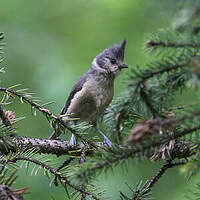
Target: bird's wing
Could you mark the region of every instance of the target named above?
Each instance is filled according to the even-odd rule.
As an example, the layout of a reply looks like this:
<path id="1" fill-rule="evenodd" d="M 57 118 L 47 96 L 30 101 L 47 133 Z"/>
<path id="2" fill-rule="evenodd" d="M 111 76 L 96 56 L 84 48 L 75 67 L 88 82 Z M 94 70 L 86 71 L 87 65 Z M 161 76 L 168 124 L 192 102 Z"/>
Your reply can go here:
<path id="1" fill-rule="evenodd" d="M 72 100 L 77 92 L 79 92 L 82 88 L 87 79 L 87 75 L 85 73 L 77 82 L 73 87 L 71 92 L 70 93 L 70 94 L 66 102 L 66 103 L 61 112 L 61 115 L 64 115 L 67 111 L 67 110 L 70 105 Z"/>

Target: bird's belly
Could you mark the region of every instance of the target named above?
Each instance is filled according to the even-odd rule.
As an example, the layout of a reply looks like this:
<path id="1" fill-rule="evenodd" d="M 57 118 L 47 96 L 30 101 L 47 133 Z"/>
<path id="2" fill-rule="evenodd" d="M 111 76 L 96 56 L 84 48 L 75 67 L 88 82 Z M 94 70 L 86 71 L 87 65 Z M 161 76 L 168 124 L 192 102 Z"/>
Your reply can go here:
<path id="1" fill-rule="evenodd" d="M 68 109 L 67 113 L 71 115 L 71 117 L 75 118 L 79 118 L 79 120 L 78 121 L 95 122 L 105 110 L 112 100 L 113 96 L 113 87 L 109 87 L 101 84 L 100 86 L 96 81 L 89 82 L 91 81 L 87 81 L 82 90 L 76 94 L 71 103 L 71 104 Z"/>
<path id="2" fill-rule="evenodd" d="M 99 110 L 102 106 L 103 106 L 103 107 L 108 105 L 111 101 L 113 96 L 111 91 L 107 90 L 103 90 L 99 93 L 97 93 L 96 98 L 96 105 Z"/>
<path id="3" fill-rule="evenodd" d="M 113 96 L 113 89 L 111 88 L 102 88 L 98 90 L 95 96 L 96 100 L 96 106 L 97 108 L 96 113 L 97 115 L 101 115 L 105 110 L 108 105 L 109 105 L 112 100 Z"/>
<path id="4" fill-rule="evenodd" d="M 88 104 L 88 108 L 85 107 L 86 112 L 83 112 L 83 114 L 81 114 L 80 119 L 82 121 L 92 122 L 96 122 L 98 119 L 103 113 L 112 100 L 113 96 L 113 91 L 104 90 L 100 89 L 102 90 L 96 90 L 95 94 L 91 95 L 95 98 L 94 103 L 95 101 L 95 106 L 93 106 L 90 104 Z"/>

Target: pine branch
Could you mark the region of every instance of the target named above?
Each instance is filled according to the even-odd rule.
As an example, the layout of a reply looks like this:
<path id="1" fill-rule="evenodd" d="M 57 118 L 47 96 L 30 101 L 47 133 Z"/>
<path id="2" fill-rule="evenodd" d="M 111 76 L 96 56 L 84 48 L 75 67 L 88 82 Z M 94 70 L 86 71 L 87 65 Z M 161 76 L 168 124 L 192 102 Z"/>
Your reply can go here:
<path id="1" fill-rule="evenodd" d="M 160 47 L 175 48 L 184 48 L 188 47 L 195 48 L 200 48 L 200 43 L 181 43 L 171 42 L 157 41 L 149 40 L 148 42 L 147 40 L 146 46 L 147 48 L 152 47 Z"/>
<path id="2" fill-rule="evenodd" d="M 34 148 L 38 150 L 38 152 L 46 154 L 54 154 L 58 156 L 65 155 L 73 155 L 80 156 L 81 154 L 81 150 L 84 145 L 85 144 L 79 143 L 78 145 L 74 146 L 70 145 L 68 141 L 56 140 L 45 139 L 35 138 L 24 137 L 20 136 L 21 137 L 13 137 L 11 141 L 13 145 L 14 146 L 17 148 L 13 149 L 13 148 L 6 151 L 6 152 L 13 151 L 15 152 L 16 149 L 24 149 L 28 147 L 30 148 Z M 94 143 L 96 147 L 100 148 L 104 147 L 104 148 L 108 147 L 106 145 L 100 142 L 95 142 L 97 143 Z M 94 149 L 88 147 L 87 152 L 87 156 L 92 156 Z M 4 144 L 0 143 L 0 149 L 3 149 L 3 145 Z"/>
<path id="3" fill-rule="evenodd" d="M 94 195 L 93 194 L 83 190 L 79 187 L 74 185 L 65 177 L 59 174 L 54 168 L 49 166 L 44 163 L 32 158 L 23 157 L 19 156 L 20 157 L 15 157 L 12 159 L 7 159 L 6 162 L 9 163 L 16 163 L 18 161 L 22 160 L 30 162 L 40 166 L 47 170 L 54 175 L 64 182 L 73 189 L 81 193 L 82 194 L 88 195 L 89 196 L 96 200 L 99 200 L 99 198 L 98 198 Z"/>
<path id="4" fill-rule="evenodd" d="M 150 180 L 146 186 L 146 192 L 144 193 L 149 193 L 154 185 L 155 185 L 164 174 L 167 170 L 176 166 L 178 166 L 183 165 L 187 163 L 187 161 L 180 162 L 174 163 L 172 163 L 172 160 L 168 160 L 160 169 L 154 177 Z"/>
<path id="5" fill-rule="evenodd" d="M 89 144 L 93 147 L 96 148 L 95 144 L 94 143 L 87 140 L 84 136 L 77 134 L 75 130 L 68 126 L 67 126 L 66 122 L 59 117 L 58 117 L 48 110 L 44 108 L 37 103 L 33 101 L 26 96 L 26 94 L 20 93 L 15 91 L 11 89 L 5 88 L 0 87 L 0 91 L 2 91 L 6 93 L 10 93 L 18 97 L 22 100 L 30 104 L 30 105 L 38 110 L 47 116 L 53 119 L 59 124 L 66 128 L 67 129 L 72 133 Z"/>

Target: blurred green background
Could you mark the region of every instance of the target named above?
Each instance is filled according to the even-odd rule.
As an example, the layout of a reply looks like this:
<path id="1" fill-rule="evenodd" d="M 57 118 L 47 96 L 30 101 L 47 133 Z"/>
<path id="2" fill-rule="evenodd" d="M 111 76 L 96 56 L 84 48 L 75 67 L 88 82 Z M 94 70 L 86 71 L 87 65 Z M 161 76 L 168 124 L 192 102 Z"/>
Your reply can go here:
<path id="1" fill-rule="evenodd" d="M 137 65 L 141 66 L 151 58 L 144 51 L 144 42 L 147 34 L 155 31 L 161 28 L 165 28 L 171 25 L 174 13 L 173 0 L 163 4 L 163 1 L 127 0 L 98 0 L 88 1 L 84 0 L 74 1 L 65 0 L 55 1 L 31 1 L 23 0 L 17 1 L 5 0 L 1 0 L 0 7 L 0 31 L 5 32 L 5 37 L 4 41 L 6 44 L 4 57 L 5 57 L 4 65 L 6 69 L 6 75 L 1 75 L 1 85 L 6 87 L 18 84 L 23 84 L 18 88 L 29 88 L 31 92 L 35 92 L 41 99 L 43 103 L 50 101 L 55 101 L 56 103 L 48 107 L 53 113 L 59 113 L 72 87 L 78 78 L 89 68 L 93 58 L 104 49 L 116 43 L 118 43 L 124 38 L 128 39 L 125 57 L 125 63 L 129 65 L 129 70 Z M 132 186 L 141 179 L 146 180 L 156 173 L 160 166 L 160 164 L 151 163 L 145 160 L 141 162 L 130 161 L 128 167 L 128 173 L 120 167 L 116 167 L 112 173 L 103 174 L 98 177 L 96 183 L 102 188 L 106 190 L 106 194 L 112 198 L 109 199 L 119 199 L 119 191 L 131 194 L 131 192 L 126 185 L 126 183 Z M 52 133 L 46 118 L 39 113 L 36 118 L 31 115 L 30 106 L 21 103 L 16 99 L 12 105 L 7 106 L 7 109 L 15 110 L 17 117 L 27 116 L 24 120 L 18 124 L 18 130 L 21 135 L 36 137 L 47 137 Z M 21 170 L 19 178 L 14 188 L 25 187 L 30 187 L 31 194 L 25 196 L 27 200 L 38 199 L 50 199 L 52 195 L 57 199 L 67 199 L 65 192 L 62 187 L 49 187 L 49 180 L 41 174 L 37 176 L 26 175 L 25 171 Z M 187 191 L 189 182 L 180 174 L 178 170 L 174 169 L 168 172 L 160 181 L 158 185 L 153 189 L 153 198 L 165 200 L 170 199 L 174 200 L 183 199 Z M 122 74 L 116 82 L 115 88 L 116 90 L 115 97 L 119 96 L 120 92 L 125 88 L 124 79 L 126 74 Z"/>

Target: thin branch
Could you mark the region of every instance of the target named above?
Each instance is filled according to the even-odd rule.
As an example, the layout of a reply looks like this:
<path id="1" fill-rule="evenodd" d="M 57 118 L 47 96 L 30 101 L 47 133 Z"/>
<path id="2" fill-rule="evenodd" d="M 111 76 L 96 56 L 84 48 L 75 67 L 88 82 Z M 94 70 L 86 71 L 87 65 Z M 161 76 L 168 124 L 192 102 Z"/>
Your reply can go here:
<path id="1" fill-rule="evenodd" d="M 157 173 L 148 183 L 146 187 L 147 187 L 147 191 L 144 193 L 146 193 L 150 192 L 152 188 L 159 180 L 164 174 L 167 170 L 176 166 L 178 166 L 186 164 L 186 162 L 171 163 L 173 162 L 170 160 L 168 160 L 160 169 Z"/>
<path id="2" fill-rule="evenodd" d="M 51 117 L 56 119 L 57 117 L 52 113 L 49 111 L 47 111 L 47 109 L 42 108 L 40 105 L 34 102 L 25 95 L 27 94 L 23 94 L 19 92 L 17 92 L 11 89 L 0 87 L 0 91 L 2 91 L 6 93 L 10 93 L 20 98 L 24 101 L 28 103 L 33 107 L 45 114 L 46 114 Z"/>
<path id="3" fill-rule="evenodd" d="M 64 161 L 56 170 L 57 172 L 63 168 L 64 167 L 70 164 L 72 160 L 73 162 L 74 158 L 75 157 L 70 157 L 65 160 Z"/>
<path id="4" fill-rule="evenodd" d="M 154 47 L 160 47 L 175 48 L 184 48 L 188 47 L 195 48 L 200 48 L 200 44 L 190 43 L 177 43 L 169 42 L 157 41 L 149 40 L 151 41 L 147 41 L 146 46 L 147 48 Z"/>
<path id="5" fill-rule="evenodd" d="M 83 146 L 81 155 L 79 163 L 82 164 L 86 161 L 86 152 L 88 147 L 87 143 L 85 146 Z M 86 196 L 85 193 L 82 193 L 81 198 L 81 200 L 86 200 Z M 85 191 L 85 182 L 83 182 L 81 186 L 81 189 Z"/>
<path id="6" fill-rule="evenodd" d="M 163 73 L 172 71 L 173 70 L 179 69 L 180 68 L 185 67 L 186 63 L 184 64 L 177 64 L 170 66 L 166 66 L 161 69 L 149 72 L 150 73 L 146 74 L 139 75 L 140 80 L 137 83 L 136 81 L 136 85 L 144 84 L 144 82 L 145 82 L 149 79 L 157 75 L 163 74 Z M 132 84 L 128 85 L 130 86 L 134 85 Z"/>
<path id="7" fill-rule="evenodd" d="M 137 190 L 133 192 L 132 199 L 134 200 L 138 199 L 139 195 L 141 196 L 145 195 L 151 191 L 153 186 L 155 185 L 166 172 L 169 169 L 174 167 L 183 165 L 187 163 L 187 161 L 178 162 L 174 163 L 172 163 L 172 160 L 167 160 L 164 165 L 160 168 L 156 175 L 149 181 L 146 183 L 142 189 L 140 188 Z"/>
<path id="8" fill-rule="evenodd" d="M 70 164 L 70 162 L 74 160 L 74 157 L 70 157 L 66 159 L 66 161 L 65 159 L 63 163 L 61 163 L 61 166 L 60 164 L 56 170 L 56 172 L 57 172 L 63 168 L 64 167 Z M 58 183 L 57 178 L 59 177 L 55 176 L 54 181 L 53 181 L 56 187 L 57 185 L 58 187 Z"/>
<path id="9" fill-rule="evenodd" d="M 149 97 L 145 91 L 146 88 L 144 84 L 142 88 L 141 86 L 140 95 L 141 97 L 144 102 L 151 112 L 151 113 L 154 118 L 158 115 L 159 115 L 159 113 L 154 107 L 152 104 L 150 99 L 149 98 Z"/>
<path id="10" fill-rule="evenodd" d="M 18 161 L 23 160 L 33 163 L 42 167 L 45 169 L 46 169 L 51 173 L 56 176 L 61 180 L 63 181 L 69 186 L 75 190 L 81 193 L 82 195 L 83 193 L 91 197 L 96 200 L 100 200 L 96 196 L 89 192 L 83 190 L 79 187 L 74 185 L 65 177 L 59 174 L 54 168 L 49 166 L 44 163 L 32 158 L 22 157 L 19 156 L 9 160 L 8 158 L 7 163 L 12 162 L 16 163 Z"/>

